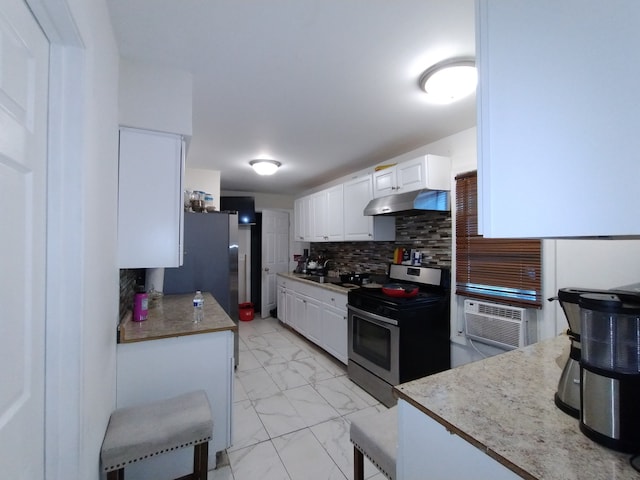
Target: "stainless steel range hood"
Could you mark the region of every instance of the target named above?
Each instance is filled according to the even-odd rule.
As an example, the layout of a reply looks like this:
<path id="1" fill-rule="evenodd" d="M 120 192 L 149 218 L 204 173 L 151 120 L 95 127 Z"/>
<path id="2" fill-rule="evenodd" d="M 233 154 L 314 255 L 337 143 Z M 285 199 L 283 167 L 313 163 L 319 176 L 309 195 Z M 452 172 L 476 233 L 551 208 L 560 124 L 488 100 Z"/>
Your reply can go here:
<path id="1" fill-rule="evenodd" d="M 426 211 L 450 211 L 450 192 L 441 190 L 420 190 L 410 192 L 402 193 L 376 198 L 370 201 L 363 211 L 364 215 L 372 216 L 381 215 L 396 215 L 416 213 L 423 213 Z"/>

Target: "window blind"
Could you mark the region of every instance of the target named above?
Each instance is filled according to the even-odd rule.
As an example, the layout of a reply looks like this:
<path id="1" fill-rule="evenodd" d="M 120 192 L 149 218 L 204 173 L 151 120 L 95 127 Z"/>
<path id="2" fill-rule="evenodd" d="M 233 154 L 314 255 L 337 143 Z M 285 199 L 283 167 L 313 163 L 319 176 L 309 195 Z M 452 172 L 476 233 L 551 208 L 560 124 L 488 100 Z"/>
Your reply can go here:
<path id="1" fill-rule="evenodd" d="M 477 209 L 477 171 L 456 176 L 456 294 L 481 299 L 507 302 L 512 305 L 533 308 L 542 308 L 541 275 L 541 263 L 542 241 L 535 239 L 487 239 L 478 234 Z"/>

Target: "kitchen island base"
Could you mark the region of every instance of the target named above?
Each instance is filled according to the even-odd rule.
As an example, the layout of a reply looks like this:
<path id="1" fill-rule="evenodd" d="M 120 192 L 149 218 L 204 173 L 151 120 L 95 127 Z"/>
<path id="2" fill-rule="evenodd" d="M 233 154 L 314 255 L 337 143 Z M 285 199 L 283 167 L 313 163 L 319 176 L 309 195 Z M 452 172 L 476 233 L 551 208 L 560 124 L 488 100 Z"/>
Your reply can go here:
<path id="1" fill-rule="evenodd" d="M 143 404 L 152 401 L 171 397 L 186 392 L 201 389 L 205 390 L 211 405 L 214 421 L 213 438 L 209 445 L 209 470 L 216 467 L 216 452 L 228 448 L 231 443 L 231 425 L 233 398 L 233 330 L 216 332 L 167 338 L 141 342 L 119 344 L 117 351 L 117 408 Z M 142 480 L 152 480 L 162 478 L 175 478 L 189 473 L 193 465 L 193 453 L 191 449 L 182 449 L 164 455 L 147 459 L 127 467 L 127 477 Z"/>
<path id="2" fill-rule="evenodd" d="M 425 478 L 431 478 L 443 480 L 475 479 L 498 480 L 510 480 L 522 478 L 459 436 L 447 431 L 445 427 L 404 400 L 398 400 L 398 426 L 399 432 L 398 445 L 397 478 L 404 480 L 421 480 Z"/>

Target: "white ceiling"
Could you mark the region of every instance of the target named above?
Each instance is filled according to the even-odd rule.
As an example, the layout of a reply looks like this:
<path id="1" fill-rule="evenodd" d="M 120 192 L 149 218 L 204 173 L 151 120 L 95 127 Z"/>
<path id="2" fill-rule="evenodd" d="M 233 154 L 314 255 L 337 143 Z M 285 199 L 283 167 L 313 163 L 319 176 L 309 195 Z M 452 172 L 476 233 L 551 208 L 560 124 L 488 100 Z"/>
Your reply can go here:
<path id="1" fill-rule="evenodd" d="M 186 166 L 221 170 L 221 189 L 286 194 L 295 194 L 360 169 L 371 166 L 476 125 L 475 95 L 449 106 L 429 104 L 416 84 L 421 72 L 436 62 L 453 57 L 475 55 L 474 0 L 107 0 L 122 57 L 160 66 L 187 70 L 193 73 L 193 134 Z M 259 177 L 250 169 L 248 161 L 264 153 L 284 164 L 272 177 Z"/>

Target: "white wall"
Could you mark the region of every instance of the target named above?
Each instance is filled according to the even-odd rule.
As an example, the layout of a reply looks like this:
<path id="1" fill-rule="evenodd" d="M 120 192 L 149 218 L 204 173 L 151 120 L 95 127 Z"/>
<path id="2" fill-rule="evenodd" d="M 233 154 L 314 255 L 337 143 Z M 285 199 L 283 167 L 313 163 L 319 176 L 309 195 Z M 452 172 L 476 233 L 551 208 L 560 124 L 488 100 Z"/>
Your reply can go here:
<path id="1" fill-rule="evenodd" d="M 259 212 L 266 209 L 277 210 L 293 210 L 294 204 L 294 197 L 290 195 L 283 195 L 252 192 L 224 190 L 220 192 L 222 196 L 253 196 L 255 199 L 255 209 Z"/>
<path id="2" fill-rule="evenodd" d="M 185 168 L 185 180 L 184 185 L 185 189 L 203 191 L 212 194 L 216 209 L 220 210 L 220 171 L 207 169 L 191 168 Z"/>
<path id="3" fill-rule="evenodd" d="M 180 134 L 191 137 L 192 133 L 192 103 L 193 83 L 192 74 L 186 71 L 157 67 L 126 59 L 120 59 L 119 91 L 119 119 L 120 125 Z"/>

